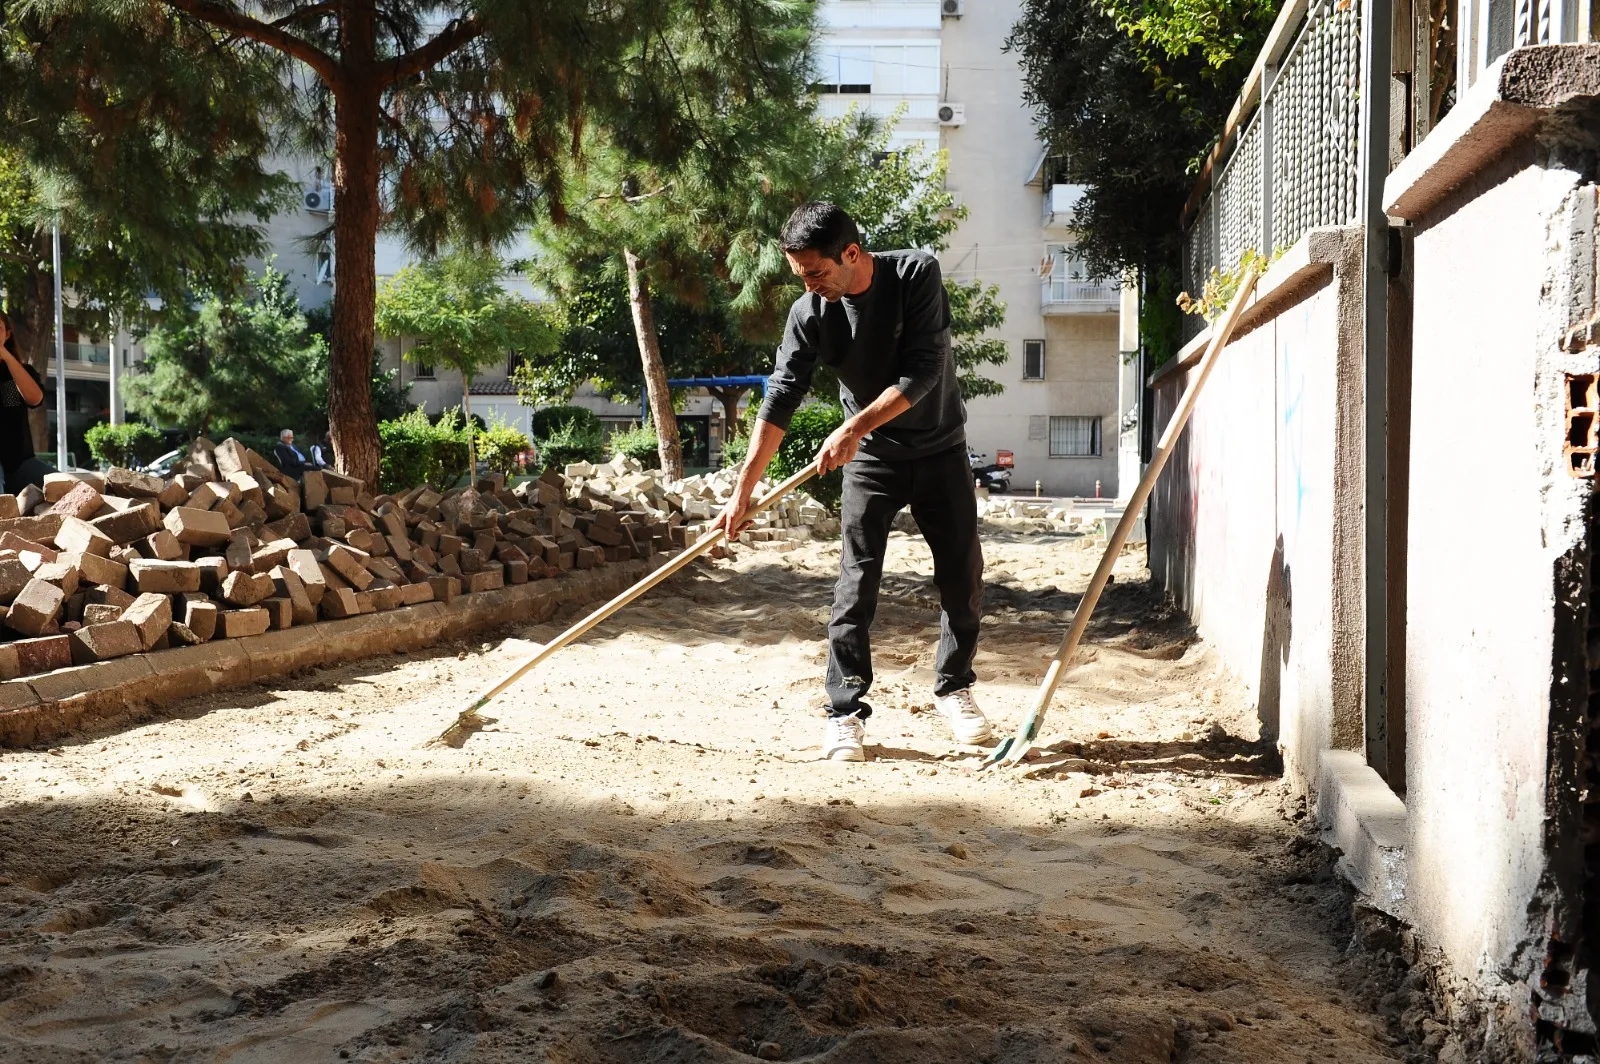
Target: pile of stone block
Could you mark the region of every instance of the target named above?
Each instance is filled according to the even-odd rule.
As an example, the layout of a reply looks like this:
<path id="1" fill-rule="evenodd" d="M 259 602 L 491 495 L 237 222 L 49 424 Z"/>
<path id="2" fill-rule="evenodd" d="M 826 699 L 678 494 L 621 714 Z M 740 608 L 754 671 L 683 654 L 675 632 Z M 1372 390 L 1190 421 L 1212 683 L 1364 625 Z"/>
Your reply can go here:
<path id="1" fill-rule="evenodd" d="M 683 531 L 676 542 L 679 547 L 703 532 L 732 496 L 738 475 L 734 468 L 677 480 L 666 479 L 659 471 L 645 470 L 637 460 L 621 455 L 606 464 L 575 463 L 566 467 L 565 474 L 575 493 L 666 519 L 677 518 Z M 754 519 L 754 527 L 742 534 L 741 541 L 760 543 L 797 542 L 811 538 L 812 532 L 830 532 L 832 519 L 827 508 L 810 497 L 796 491 Z M 773 483 L 763 480 L 756 492 L 757 498 L 772 489 Z"/>
<path id="2" fill-rule="evenodd" d="M 0 495 L 0 679 L 219 638 L 232 638 L 474 593 L 671 550 L 688 540 L 682 511 L 634 506 L 631 493 L 615 496 L 592 483 L 570 483 L 554 470 L 510 490 L 497 478 L 443 493 L 425 485 L 397 495 L 372 495 L 361 481 L 329 471 L 308 472 L 299 483 L 234 439 L 215 445 L 201 439 L 176 474 L 166 480 L 126 470 L 57 473 L 15 495 Z"/>

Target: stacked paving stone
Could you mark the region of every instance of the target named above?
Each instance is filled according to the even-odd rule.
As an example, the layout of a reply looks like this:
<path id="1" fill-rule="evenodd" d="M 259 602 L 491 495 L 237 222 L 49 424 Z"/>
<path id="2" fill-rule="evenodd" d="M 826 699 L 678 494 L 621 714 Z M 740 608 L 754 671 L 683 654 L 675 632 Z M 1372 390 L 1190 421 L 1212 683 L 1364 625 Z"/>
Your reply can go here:
<path id="1" fill-rule="evenodd" d="M 552 472 L 508 491 L 498 478 L 441 494 L 425 485 L 396 496 L 370 494 L 360 481 L 328 471 L 308 472 L 300 483 L 231 438 L 220 445 L 198 440 L 178 473 L 166 480 L 125 470 L 50 474 L 43 484 L 0 499 L 0 679 L 174 646 L 242 636 L 479 592 L 666 551 L 685 541 L 682 514 L 633 508 Z"/>
<path id="2" fill-rule="evenodd" d="M 579 463 L 566 466 L 566 476 L 578 498 L 587 497 L 636 512 L 676 520 L 673 543 L 680 548 L 702 533 L 731 497 L 737 478 L 737 470 L 727 469 L 674 481 L 666 478 L 658 471 L 646 471 L 636 459 L 621 456 L 603 465 Z M 826 508 L 808 496 L 796 492 L 755 518 L 753 528 L 741 534 L 741 540 L 756 543 L 795 543 L 810 538 L 812 531 L 827 531 L 831 520 Z M 774 485 L 764 480 L 757 490 L 757 496 L 771 490 Z"/>

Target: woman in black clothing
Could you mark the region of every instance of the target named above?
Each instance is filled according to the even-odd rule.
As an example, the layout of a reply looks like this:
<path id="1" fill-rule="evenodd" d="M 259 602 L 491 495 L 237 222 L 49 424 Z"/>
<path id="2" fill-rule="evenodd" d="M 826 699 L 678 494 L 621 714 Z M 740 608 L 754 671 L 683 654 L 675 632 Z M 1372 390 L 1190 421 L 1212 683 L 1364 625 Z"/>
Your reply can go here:
<path id="1" fill-rule="evenodd" d="M 0 311 L 0 363 L 4 364 L 0 377 L 0 469 L 5 477 L 0 489 L 14 494 L 28 483 L 42 485 L 43 475 L 51 470 L 45 463 L 36 459 L 27 410 L 43 404 L 44 396 L 41 380 L 36 370 L 20 359 L 9 319 Z"/>

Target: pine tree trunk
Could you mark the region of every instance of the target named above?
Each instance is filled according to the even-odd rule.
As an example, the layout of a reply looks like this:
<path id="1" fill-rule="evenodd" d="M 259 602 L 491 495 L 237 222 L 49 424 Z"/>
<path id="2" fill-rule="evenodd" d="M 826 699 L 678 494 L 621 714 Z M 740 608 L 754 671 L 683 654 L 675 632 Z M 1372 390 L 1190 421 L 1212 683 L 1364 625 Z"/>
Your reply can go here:
<path id="1" fill-rule="evenodd" d="M 379 88 L 375 73 L 364 69 L 375 55 L 374 13 L 370 4 L 357 3 L 344 6 L 340 27 L 341 49 L 349 75 L 335 102 L 334 229 L 335 288 L 331 328 L 328 421 L 339 472 L 362 479 L 371 491 L 377 491 L 381 449 L 371 399 L 371 374 L 375 334 L 375 244 L 380 216 L 378 138 Z"/>
<path id="2" fill-rule="evenodd" d="M 642 274 L 642 260 L 630 250 L 624 248 L 624 257 L 627 265 L 630 305 L 640 351 L 650 410 L 658 438 L 658 452 L 662 470 L 669 479 L 681 479 L 683 475 L 681 447 L 665 366 L 661 356 L 647 283 Z"/>

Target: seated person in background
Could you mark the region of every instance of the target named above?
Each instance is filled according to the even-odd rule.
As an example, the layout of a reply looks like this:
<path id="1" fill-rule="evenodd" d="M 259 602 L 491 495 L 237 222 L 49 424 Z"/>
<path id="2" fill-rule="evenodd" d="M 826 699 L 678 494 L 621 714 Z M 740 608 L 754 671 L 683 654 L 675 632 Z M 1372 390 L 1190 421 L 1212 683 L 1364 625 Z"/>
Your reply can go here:
<path id="1" fill-rule="evenodd" d="M 35 456 L 28 410 L 42 405 L 44 395 L 39 375 L 33 367 L 21 361 L 16 347 L 9 320 L 4 313 L 0 313 L 0 401 L 0 468 L 3 472 L 3 490 L 15 494 L 28 484 L 41 486 L 45 474 L 55 470 Z"/>
<path id="2" fill-rule="evenodd" d="M 331 468 L 332 449 L 325 441 L 325 434 L 319 433 L 313 436 L 307 468 L 317 470 Z"/>
<path id="3" fill-rule="evenodd" d="M 306 458 L 294 445 L 294 432 L 285 428 L 280 434 L 280 441 L 274 449 L 274 458 L 279 467 L 285 474 L 298 480 L 302 478 L 307 467 Z"/>

